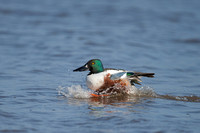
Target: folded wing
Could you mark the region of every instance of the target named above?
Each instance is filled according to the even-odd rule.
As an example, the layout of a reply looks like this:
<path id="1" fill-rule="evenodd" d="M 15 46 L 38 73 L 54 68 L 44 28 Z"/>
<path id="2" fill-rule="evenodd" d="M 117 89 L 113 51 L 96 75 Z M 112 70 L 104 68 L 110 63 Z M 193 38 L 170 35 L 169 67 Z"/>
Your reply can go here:
<path id="1" fill-rule="evenodd" d="M 122 78 L 127 78 L 131 81 L 130 82 L 132 85 L 137 84 L 141 85 L 140 82 L 142 82 L 141 77 L 152 77 L 150 78 L 154 77 L 154 73 L 149 73 L 135 72 L 129 72 L 126 71 L 117 73 L 111 75 L 110 79 L 112 80 L 116 80 Z"/>

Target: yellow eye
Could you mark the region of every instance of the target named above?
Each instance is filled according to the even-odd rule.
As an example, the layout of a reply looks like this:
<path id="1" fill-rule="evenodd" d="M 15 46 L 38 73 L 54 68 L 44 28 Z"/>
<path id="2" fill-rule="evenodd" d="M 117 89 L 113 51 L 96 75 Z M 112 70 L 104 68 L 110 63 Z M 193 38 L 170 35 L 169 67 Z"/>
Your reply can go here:
<path id="1" fill-rule="evenodd" d="M 92 66 L 93 65 L 96 63 L 92 62 Z"/>

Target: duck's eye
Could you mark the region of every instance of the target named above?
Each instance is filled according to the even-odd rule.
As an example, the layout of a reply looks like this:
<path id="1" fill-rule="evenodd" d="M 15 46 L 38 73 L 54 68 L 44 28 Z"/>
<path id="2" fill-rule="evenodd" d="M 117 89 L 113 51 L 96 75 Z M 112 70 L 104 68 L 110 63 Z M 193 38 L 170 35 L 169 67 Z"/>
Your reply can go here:
<path id="1" fill-rule="evenodd" d="M 92 65 L 96 64 L 94 63 L 96 62 L 92 62 Z"/>

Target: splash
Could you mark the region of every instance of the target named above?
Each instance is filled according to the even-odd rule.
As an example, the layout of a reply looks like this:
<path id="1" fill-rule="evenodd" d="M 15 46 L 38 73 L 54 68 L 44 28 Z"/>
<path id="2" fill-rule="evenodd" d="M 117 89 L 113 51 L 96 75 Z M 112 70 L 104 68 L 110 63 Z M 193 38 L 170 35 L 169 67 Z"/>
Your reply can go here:
<path id="1" fill-rule="evenodd" d="M 89 98 L 91 97 L 91 93 L 93 93 L 92 91 L 82 87 L 79 85 L 73 85 L 69 87 L 64 87 L 60 86 L 56 89 L 58 90 L 58 95 L 61 95 L 66 97 L 77 98 Z M 130 96 L 145 97 L 155 97 L 158 95 L 154 92 L 153 88 L 147 86 L 143 87 L 142 87 L 139 89 L 134 86 L 132 86 L 128 89 L 130 90 L 126 93 L 130 95 Z M 113 93 L 114 95 L 116 94 L 114 93 Z M 119 87 L 118 89 L 120 89 Z"/>
<path id="2" fill-rule="evenodd" d="M 154 89 L 148 86 L 144 86 L 140 88 L 139 89 L 134 86 L 131 86 L 129 93 L 131 96 L 144 97 L 155 97 L 155 98 L 159 96 L 154 92 Z"/>
<path id="3" fill-rule="evenodd" d="M 83 88 L 79 85 L 73 85 L 70 87 L 65 87 L 59 86 L 57 90 L 58 90 L 58 95 L 61 95 L 66 97 L 81 98 L 90 98 L 90 93 L 92 92 L 88 90 L 84 88 Z"/>
<path id="4" fill-rule="evenodd" d="M 129 89 L 128 94 L 129 96 L 134 97 L 144 97 L 157 98 L 169 100 L 183 101 L 186 102 L 200 102 L 200 97 L 194 95 L 188 96 L 182 96 L 164 95 L 160 95 L 155 92 L 154 89 L 148 86 L 144 86 L 140 88 L 139 89 L 134 86 L 131 86 Z M 89 90 L 80 86 L 81 85 L 73 85 L 69 87 L 64 87 L 60 86 L 57 88 L 58 94 L 58 95 L 63 96 L 70 98 L 84 99 L 88 99 L 92 97 L 91 94 L 91 93 L 95 93 L 91 90 Z M 105 97 L 108 98 L 110 97 Z M 120 89 L 119 87 L 118 89 Z"/>

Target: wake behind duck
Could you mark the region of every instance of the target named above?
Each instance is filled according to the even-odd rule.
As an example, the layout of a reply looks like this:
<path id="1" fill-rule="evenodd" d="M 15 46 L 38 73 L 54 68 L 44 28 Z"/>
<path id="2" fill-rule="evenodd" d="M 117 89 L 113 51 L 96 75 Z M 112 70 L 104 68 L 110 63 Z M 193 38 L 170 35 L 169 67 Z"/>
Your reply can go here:
<path id="1" fill-rule="evenodd" d="M 89 88 L 95 92 L 91 94 L 91 95 L 95 97 L 104 96 L 108 96 L 116 94 L 129 94 L 130 90 L 131 87 L 135 87 L 135 84 L 139 84 L 139 86 L 141 81 L 142 83 L 141 77 L 154 77 L 154 73 L 144 73 L 140 72 L 128 71 L 120 69 L 111 69 L 113 68 L 108 69 L 104 69 L 102 62 L 98 59 L 93 59 L 89 61 L 84 65 L 72 71 L 85 71 L 89 70 L 90 71 L 88 75 L 87 76 L 86 80 L 88 88 Z"/>

